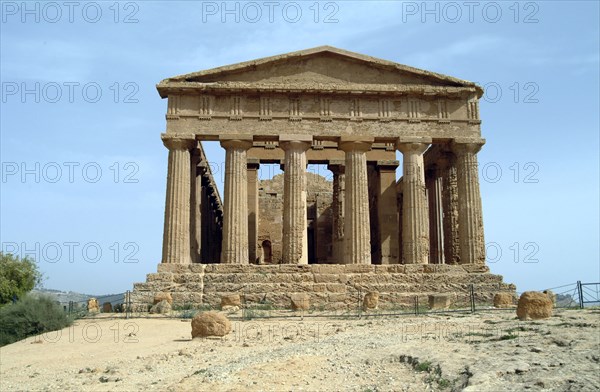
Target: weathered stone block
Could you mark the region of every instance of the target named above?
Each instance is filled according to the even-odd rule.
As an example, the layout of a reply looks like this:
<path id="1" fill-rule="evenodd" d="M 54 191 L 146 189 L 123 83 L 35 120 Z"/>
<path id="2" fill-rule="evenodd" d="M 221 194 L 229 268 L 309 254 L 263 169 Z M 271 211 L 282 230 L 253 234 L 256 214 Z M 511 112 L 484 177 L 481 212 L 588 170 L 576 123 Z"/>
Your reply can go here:
<path id="1" fill-rule="evenodd" d="M 424 269 L 424 265 L 420 264 L 408 264 L 406 265 L 405 266 L 405 273 L 408 274 L 419 274 L 423 273 Z"/>
<path id="2" fill-rule="evenodd" d="M 159 273 L 164 272 L 178 273 L 178 274 L 191 272 L 190 271 L 190 269 L 189 265 L 181 264 L 174 264 L 163 263 L 159 264 L 157 269 Z"/>
<path id="3" fill-rule="evenodd" d="M 147 274 L 146 281 L 149 282 L 172 282 L 173 280 L 173 274 L 169 272 L 170 273 L 155 273 Z"/>
<path id="4" fill-rule="evenodd" d="M 444 309 L 448 309 L 453 304 L 454 300 L 454 296 L 449 294 L 434 294 L 428 296 L 429 307 L 431 310 Z"/>
<path id="5" fill-rule="evenodd" d="M 535 320 L 548 318 L 552 316 L 553 308 L 553 303 L 547 294 L 533 291 L 524 292 L 519 299 L 516 312 L 517 316 L 520 320 L 528 320 L 530 319 Z"/>
<path id="6" fill-rule="evenodd" d="M 493 301 L 494 307 L 499 308 L 507 308 L 513 306 L 515 301 L 514 295 L 513 293 L 501 292 L 503 293 L 498 293 L 494 295 Z"/>
<path id="7" fill-rule="evenodd" d="M 379 292 L 375 291 L 374 291 L 366 293 L 363 300 L 363 309 L 366 310 L 373 310 L 378 308 L 379 302 Z"/>
<path id="8" fill-rule="evenodd" d="M 310 300 L 308 294 L 304 293 L 298 293 L 290 295 L 290 299 L 291 309 L 295 311 L 302 310 L 308 310 L 310 307 Z"/>
<path id="9" fill-rule="evenodd" d="M 170 304 L 172 305 L 173 301 L 173 299 L 170 293 L 166 292 L 159 292 L 154 295 L 153 301 L 153 305 L 157 304 L 162 301 L 165 300 Z"/>
<path id="10" fill-rule="evenodd" d="M 366 273 L 371 272 L 375 269 L 373 265 L 359 264 L 347 264 L 349 265 L 345 265 L 345 272 L 348 273 Z"/>
<path id="11" fill-rule="evenodd" d="M 197 338 L 213 336 L 223 337 L 231 332 L 231 324 L 227 317 L 222 314 L 214 312 L 204 312 L 197 315 L 193 318 L 191 323 L 192 331 L 192 338 Z"/>
<path id="12" fill-rule="evenodd" d="M 336 283 L 330 283 L 326 284 L 326 291 L 333 293 L 339 293 L 346 292 L 346 287 L 348 287 L 344 284 Z"/>
<path id="13" fill-rule="evenodd" d="M 240 307 L 241 305 L 241 298 L 239 294 L 227 294 L 229 295 L 224 295 L 221 297 L 221 301 L 220 303 L 222 308 L 228 306 L 235 306 Z"/>
<path id="14" fill-rule="evenodd" d="M 206 266 L 206 264 L 192 264 L 188 266 L 191 273 L 204 273 Z"/>
<path id="15" fill-rule="evenodd" d="M 162 300 L 150 308 L 149 312 L 155 314 L 165 314 L 170 313 L 172 308 L 170 303 L 166 300 Z"/>
<path id="16" fill-rule="evenodd" d="M 326 264 L 322 265 L 312 265 L 312 272 L 315 274 L 336 274 L 341 273 L 344 271 L 344 267 L 342 265 L 330 264 Z"/>
<path id="17" fill-rule="evenodd" d="M 471 273 L 489 273 L 489 267 L 485 265 L 481 264 L 461 264 L 462 267 L 466 272 Z"/>
<path id="18" fill-rule="evenodd" d="M 340 277 L 336 274 L 315 274 L 314 277 L 314 282 L 317 283 L 323 283 L 338 282 Z"/>

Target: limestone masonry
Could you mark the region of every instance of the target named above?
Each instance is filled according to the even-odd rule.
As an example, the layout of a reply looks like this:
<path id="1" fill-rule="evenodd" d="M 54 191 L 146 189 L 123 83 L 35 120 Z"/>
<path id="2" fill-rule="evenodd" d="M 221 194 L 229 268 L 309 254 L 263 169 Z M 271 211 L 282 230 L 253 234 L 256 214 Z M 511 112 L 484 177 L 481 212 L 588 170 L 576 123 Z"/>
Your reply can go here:
<path id="1" fill-rule="evenodd" d="M 327 46 L 323 46 L 169 78 L 157 84 L 160 96 L 168 99 L 166 132 L 161 137 L 169 152 L 162 260 L 157 274 L 149 274 L 146 283 L 135 284 L 131 299 L 139 309 L 152 304 L 155 294 L 171 293 L 174 304 L 219 305 L 223 296 L 239 294 L 245 303 L 266 302 L 288 307 L 292 296 L 307 294 L 312 306 L 336 309 L 356 305 L 356 297 L 369 293 L 384 308 L 407 303 L 416 296 L 465 293 L 474 283 L 477 297 L 488 302 L 499 292 L 514 293 L 514 286 L 504 283 L 485 266 L 485 249 L 477 156 L 482 145 L 478 101 L 484 91 L 474 83 Z M 223 200 L 218 193 L 201 141 L 219 141 L 226 153 Z M 279 164 L 285 173 L 263 182 L 257 177 L 260 164 Z M 326 177 L 306 172 L 307 164 L 325 164 L 330 172 Z M 402 178 L 396 182 L 396 151 L 402 152 Z"/>

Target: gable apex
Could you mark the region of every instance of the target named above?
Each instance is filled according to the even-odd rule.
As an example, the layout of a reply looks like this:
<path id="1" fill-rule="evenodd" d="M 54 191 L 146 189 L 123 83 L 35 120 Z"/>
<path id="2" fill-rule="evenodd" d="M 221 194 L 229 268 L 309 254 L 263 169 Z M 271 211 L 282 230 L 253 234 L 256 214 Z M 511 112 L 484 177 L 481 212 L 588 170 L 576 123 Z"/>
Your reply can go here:
<path id="1" fill-rule="evenodd" d="M 244 89 L 259 86 L 277 88 L 287 87 L 294 88 L 302 84 L 326 86 L 331 87 L 339 83 L 348 87 L 354 85 L 359 88 L 363 86 L 396 86 L 394 90 L 402 90 L 403 85 L 412 85 L 441 87 L 453 89 L 467 89 L 481 96 L 484 91 L 475 83 L 449 76 L 338 48 L 325 45 L 308 49 L 271 56 L 176 76 L 165 79 L 156 85 L 161 97 L 165 98 L 171 88 L 198 88 L 228 86 Z M 338 71 L 350 68 L 346 75 Z"/>

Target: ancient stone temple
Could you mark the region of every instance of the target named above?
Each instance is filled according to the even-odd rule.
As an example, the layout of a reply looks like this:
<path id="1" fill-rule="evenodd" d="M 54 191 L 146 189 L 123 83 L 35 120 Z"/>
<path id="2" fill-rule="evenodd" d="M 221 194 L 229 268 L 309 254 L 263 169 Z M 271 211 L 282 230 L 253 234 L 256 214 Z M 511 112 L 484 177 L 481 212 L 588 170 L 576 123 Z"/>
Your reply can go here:
<path id="1" fill-rule="evenodd" d="M 399 303 L 411 296 L 465 291 L 468 285 L 476 282 L 479 296 L 490 299 L 496 292 L 514 290 L 514 286 L 502 283 L 502 277 L 490 274 L 485 262 L 485 249 L 477 159 L 477 153 L 483 145 L 478 105 L 483 90 L 474 83 L 327 46 L 323 46 L 164 79 L 157 87 L 161 97 L 168 100 L 166 132 L 161 137 L 169 152 L 162 260 L 157 273 L 149 274 L 146 283 L 135 284 L 133 296 L 139 303 L 151 303 L 155 292 L 170 292 L 175 303 L 218 304 L 221 294 L 242 294 L 247 302 L 264 300 L 283 305 L 293 293 L 309 293 L 311 302 L 335 309 L 356 301 L 356 292 L 379 291 L 382 302 Z M 219 141 L 226 154 L 222 202 L 202 147 L 202 141 Z M 264 183 L 258 179 L 260 164 L 280 164 L 284 174 Z M 331 181 L 319 180 L 307 174 L 307 164 L 327 165 Z M 403 161 L 395 160 L 399 150 Z"/>

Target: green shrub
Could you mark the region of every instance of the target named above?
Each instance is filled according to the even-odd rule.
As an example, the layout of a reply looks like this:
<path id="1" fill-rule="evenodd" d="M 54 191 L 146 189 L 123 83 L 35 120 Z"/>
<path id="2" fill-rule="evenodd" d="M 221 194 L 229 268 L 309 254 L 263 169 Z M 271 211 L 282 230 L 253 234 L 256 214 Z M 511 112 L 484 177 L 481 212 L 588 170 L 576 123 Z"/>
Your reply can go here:
<path id="1" fill-rule="evenodd" d="M 64 328 L 70 325 L 71 321 L 67 316 L 62 307 L 51 298 L 47 296 L 28 294 L 19 301 L 14 304 L 10 304 L 6 305 L 0 309 L 0 347 L 31 336 Z"/>
<path id="2" fill-rule="evenodd" d="M 38 268 L 37 264 L 32 260 L 26 257 L 20 258 L 9 253 L 5 254 L 0 251 L 0 305 L 6 304 L 12 301 L 14 297 L 20 297 L 42 283 L 42 275 Z"/>

